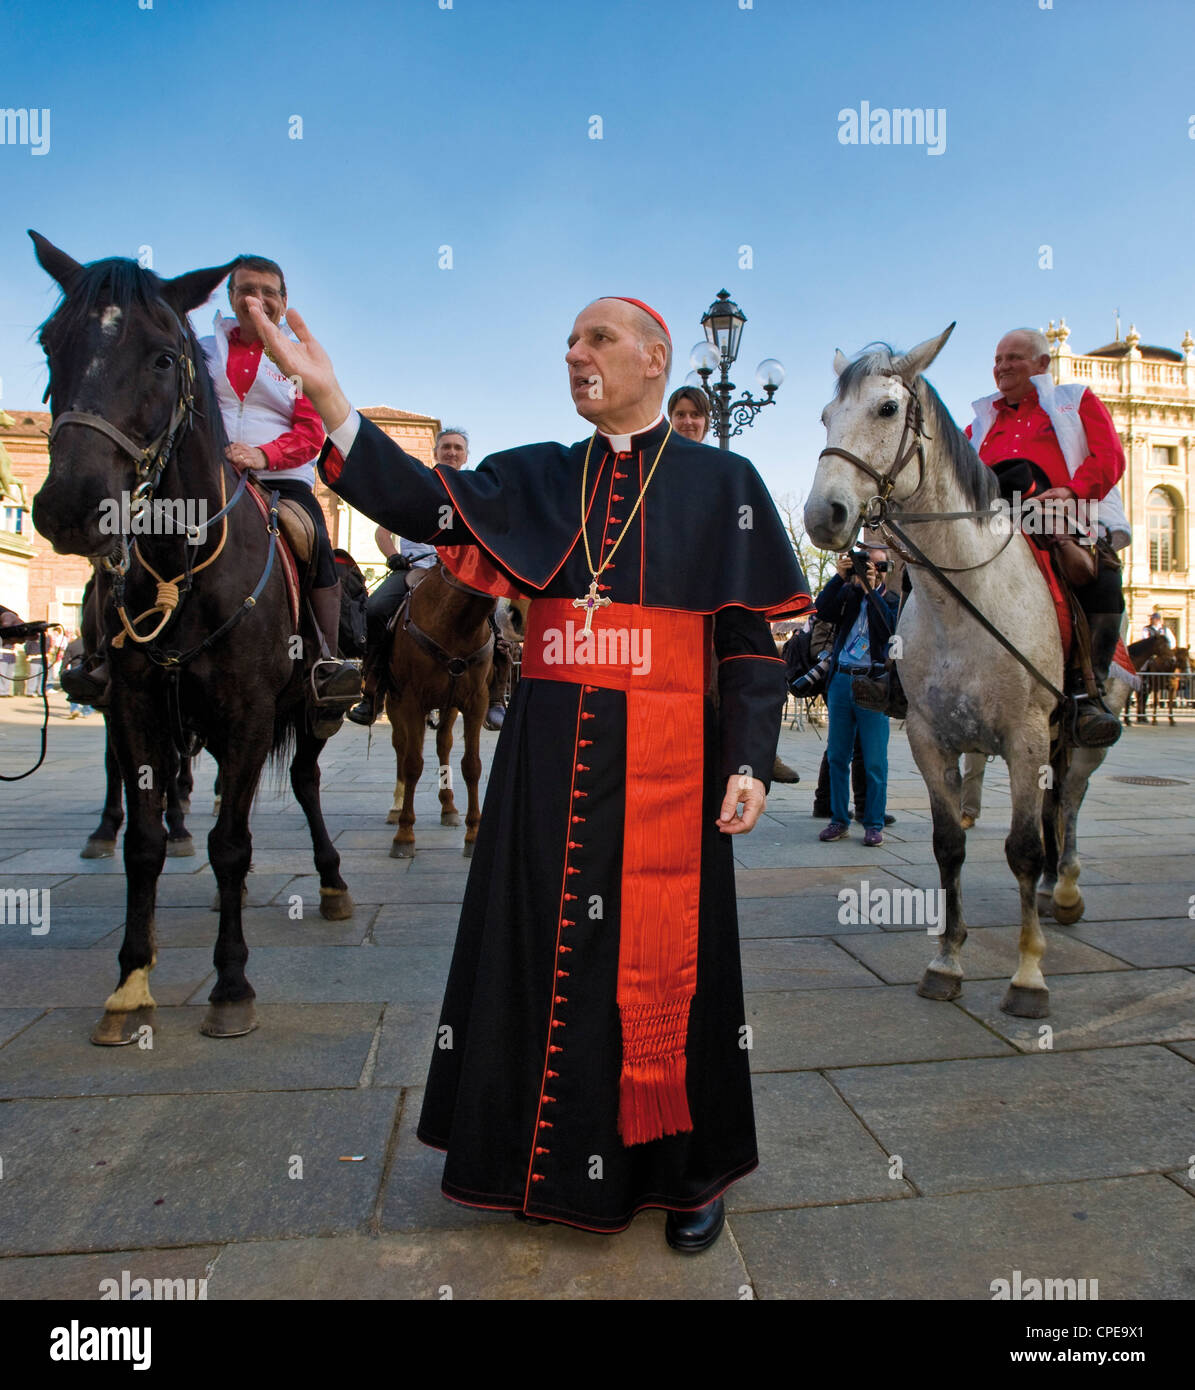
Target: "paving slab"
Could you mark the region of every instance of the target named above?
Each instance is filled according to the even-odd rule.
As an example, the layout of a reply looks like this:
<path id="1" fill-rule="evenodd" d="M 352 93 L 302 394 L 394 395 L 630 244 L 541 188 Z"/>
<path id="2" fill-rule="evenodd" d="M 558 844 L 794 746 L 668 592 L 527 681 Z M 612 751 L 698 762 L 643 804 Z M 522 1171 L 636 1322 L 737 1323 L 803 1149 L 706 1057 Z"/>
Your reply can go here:
<path id="1" fill-rule="evenodd" d="M 276 904 L 242 909 L 242 923 L 245 939 L 252 953 L 262 946 L 355 946 L 364 941 L 378 910 L 376 906 L 354 904 L 354 917 L 340 922 L 323 919 L 316 903 L 302 903 L 302 917 L 293 917 L 289 905 Z M 214 949 L 218 933 L 219 916 L 208 907 L 159 908 L 154 916 L 159 949 L 187 947 Z"/>
<path id="2" fill-rule="evenodd" d="M 1187 918 L 1129 922 L 1082 922 L 1068 930 L 1077 938 L 1114 955 L 1134 966 L 1143 967 L 1185 966 L 1195 965 L 1195 922 Z"/>
<path id="3" fill-rule="evenodd" d="M 382 1012 L 377 1004 L 263 1004 L 258 1000 L 259 1029 L 239 1039 L 210 1039 L 199 1033 L 207 1005 L 157 1009 L 151 1050 L 135 1045 L 119 1048 L 96 1048 L 88 1040 L 101 1008 L 52 1010 L 0 1050 L 0 1098 L 307 1090 L 357 1087 Z"/>
<path id="4" fill-rule="evenodd" d="M 953 1005 L 918 998 L 911 987 L 888 988 L 878 983 L 874 987 L 754 993 L 746 996 L 746 1021 L 752 1027 L 751 1067 L 753 1072 L 813 1070 L 830 1067 L 931 1059 L 1006 1055 L 1014 1051 L 1009 1044 Z"/>
<path id="5" fill-rule="evenodd" d="M 96 944 L 114 932 L 123 924 L 124 906 L 96 907 L 62 906 L 52 889 L 36 904 L 35 915 L 39 918 L 36 928 L 26 909 L 25 921 L 9 921 L 0 927 L 0 950 L 16 946 L 36 949 L 55 948 L 85 948 Z"/>
<path id="6" fill-rule="evenodd" d="M 851 872 L 857 862 L 852 860 L 845 864 L 820 865 L 795 868 L 740 868 L 736 870 L 736 894 L 739 901 L 763 898 L 768 899 L 783 898 L 795 900 L 806 894 L 820 892 L 836 895 L 841 888 L 857 882 L 859 875 Z M 890 883 L 899 887 L 902 879 L 878 867 L 871 877 L 878 883 Z"/>
<path id="7" fill-rule="evenodd" d="M 892 1177 L 889 1157 L 868 1132 L 825 1077 L 812 1073 L 774 1073 L 755 1076 L 753 1085 L 760 1167 L 730 1188 L 725 1197 L 729 1213 L 845 1202 L 899 1199 L 914 1195 L 914 1190 L 905 1180 Z"/>
<path id="8" fill-rule="evenodd" d="M 377 946 L 427 946 L 452 945 L 455 941 L 460 914 L 460 903 L 424 904 L 404 903 L 400 905 L 388 904 L 380 906 L 372 926 L 371 939 Z"/>
<path id="9" fill-rule="evenodd" d="M 733 1241 L 725 1236 L 698 1260 L 667 1249 L 662 1212 L 643 1212 L 625 1233 L 609 1237 L 558 1226 L 528 1229 L 508 1218 L 500 1224 L 462 1230 L 343 1237 L 337 1240 L 295 1240 L 231 1245 L 220 1254 L 209 1281 L 209 1299 L 317 1299 L 690 1300 L 741 1299 L 751 1295 L 749 1278 Z"/>
<path id="10" fill-rule="evenodd" d="M 409 875 L 400 867 L 395 872 L 365 872 L 351 877 L 343 875 L 356 904 L 460 904 L 464 891 L 466 877 L 458 875 Z M 301 894 L 305 903 L 318 903 L 318 877 L 302 877 L 290 881 L 281 897 L 294 893 Z M 401 866 L 402 861 L 389 861 Z"/>
<path id="11" fill-rule="evenodd" d="M 1191 1114 L 1195 1106 L 1195 1066 L 1162 1047 L 1147 1046 L 838 1070 L 829 1077 L 853 1110 L 889 1153 L 902 1156 L 904 1173 L 923 1194 L 1113 1176 L 1175 1168 L 1192 1149 Z"/>
<path id="12" fill-rule="evenodd" d="M 105 907 L 116 905 L 123 909 L 126 902 L 126 885 L 122 868 L 119 873 L 95 876 L 78 875 L 65 882 L 57 881 L 53 897 L 54 906 L 90 906 Z M 209 868 L 162 876 L 158 883 L 156 904 L 160 907 L 210 906 L 216 894 L 216 882 Z M 251 874 L 247 876 L 246 906 L 263 906 L 280 894 L 293 877 L 285 874 Z M 318 903 L 318 879 L 314 879 L 315 890 L 307 893 L 309 901 Z M 195 860 L 179 860 L 173 862 L 194 866 Z M 303 892 L 300 887 L 290 891 Z"/>
<path id="13" fill-rule="evenodd" d="M 1184 970 L 1119 971 L 1088 975 L 1049 975 L 1049 958 L 1046 963 L 1051 1005 L 1049 1042 L 1054 1051 L 1195 1039 L 1195 976 Z M 999 1009 L 1004 987 L 978 984 L 966 989 L 959 1004 L 1025 1053 L 1041 1051 L 1041 1020 L 1016 1019 Z"/>
<path id="14" fill-rule="evenodd" d="M 842 946 L 886 983 L 905 984 L 919 981 L 938 948 L 938 939 L 923 928 L 920 932 L 892 931 L 842 937 Z M 1016 969 L 1018 957 L 1016 927 L 970 928 L 961 953 L 966 979 L 1010 979 Z M 1047 945 L 1044 968 L 1048 976 L 1069 973 L 1129 970 L 1124 962 L 1070 937 L 1065 931 L 1046 924 Z"/>
<path id="15" fill-rule="evenodd" d="M 349 1232 L 360 1227 L 372 1210 L 398 1099 L 392 1090 L 364 1089 L 265 1094 L 113 1097 L 64 1100 L 16 1100 L 0 1105 L 0 1153 L 4 1153 L 6 1203 L 0 1206 L 0 1254 L 69 1253 Z M 340 1163 L 344 1155 L 365 1155 L 361 1163 Z"/>
<path id="16" fill-rule="evenodd" d="M 118 983 L 119 969 L 116 950 L 92 949 L 11 948 L 0 952 L 0 996 L 7 1004 L 49 1007 L 101 1007 Z M 182 948 L 160 953 L 151 976 L 150 989 L 157 1004 L 182 1004 L 215 974 L 211 960 L 212 951 Z"/>
<path id="17" fill-rule="evenodd" d="M 1099 1301 L 1195 1298 L 1195 1268 L 1189 1255 L 1195 1242 L 1195 1201 L 1157 1174 L 1142 1177 L 1021 1187 L 1009 1190 L 736 1216 L 733 1228 L 758 1297 L 801 1300 L 993 1300 L 993 1280 L 1013 1281 L 1014 1271 L 1029 1277 L 1097 1280 Z"/>
<path id="18" fill-rule="evenodd" d="M 259 1002 L 325 1002 L 364 1001 L 441 1002 L 451 957 L 451 944 L 428 947 L 263 947 L 252 952 L 249 971 Z"/>
<path id="19" fill-rule="evenodd" d="M 748 992 L 834 988 L 869 985 L 875 983 L 876 975 L 857 961 L 836 943 L 825 938 L 749 939 L 741 943 L 744 990 Z"/>
<path id="20" fill-rule="evenodd" d="M 440 1192 L 445 1154 L 421 1143 L 416 1136 L 424 1089 L 421 1084 L 405 1091 L 398 1141 L 387 1178 L 378 1216 L 379 1228 L 384 1231 L 429 1231 L 470 1229 L 496 1225 L 513 1226 L 516 1219 L 508 1213 L 471 1207 L 447 1198 Z"/>
<path id="21" fill-rule="evenodd" d="M 43 1013 L 40 1007 L 18 1008 L 0 1007 L 0 1048 L 18 1035 Z"/>
<path id="22" fill-rule="evenodd" d="M 815 891 L 801 893 L 790 898 L 764 897 L 738 898 L 737 907 L 740 937 L 745 941 L 752 938 L 807 937 L 879 932 L 880 928 L 869 924 L 843 925 L 838 918 L 840 901 L 836 893 Z"/>
<path id="23" fill-rule="evenodd" d="M 425 1081 L 435 1045 L 440 1011 L 440 1000 L 434 1002 L 416 1003 L 393 1002 L 386 1004 L 372 1085 L 407 1087 L 421 1085 Z"/>
<path id="24" fill-rule="evenodd" d="M 99 1254 L 20 1257 L 0 1260 L 0 1300 L 51 1300 L 96 1301 L 112 1297 L 114 1287 L 104 1281 L 116 1280 L 115 1297 L 122 1298 L 127 1287 L 131 1298 L 145 1294 L 134 1281 L 144 1279 L 156 1283 L 149 1296 L 154 1299 L 196 1299 L 208 1297 L 204 1285 L 221 1247 L 208 1245 L 168 1250 L 133 1249 Z"/>

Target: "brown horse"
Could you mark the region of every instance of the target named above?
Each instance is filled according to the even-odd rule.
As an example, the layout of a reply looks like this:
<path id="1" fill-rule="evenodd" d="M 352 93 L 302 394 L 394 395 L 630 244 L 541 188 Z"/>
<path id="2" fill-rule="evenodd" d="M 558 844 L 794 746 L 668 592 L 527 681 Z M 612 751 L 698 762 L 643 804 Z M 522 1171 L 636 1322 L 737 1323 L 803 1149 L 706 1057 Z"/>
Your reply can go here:
<path id="1" fill-rule="evenodd" d="M 1166 638 L 1160 633 L 1130 644 L 1127 649 L 1135 669 L 1143 678 L 1137 694 L 1136 724 L 1157 723 L 1159 699 L 1164 689 L 1168 697 L 1168 715 L 1170 725 L 1175 725 L 1174 709 L 1180 683 L 1180 673 L 1189 670 L 1189 648 L 1173 649 Z M 1152 698 L 1152 718 L 1147 721 L 1146 710 Z M 1129 724 L 1129 707 L 1125 707 L 1124 722 Z"/>
<path id="2" fill-rule="evenodd" d="M 450 758 L 457 711 L 463 713 L 465 746 L 460 765 L 468 793 L 464 855 L 470 858 L 480 820 L 479 785 L 481 772 L 480 733 L 487 711 L 494 645 L 490 620 L 497 602 L 491 595 L 467 587 L 440 564 L 417 578 L 396 618 L 390 655 L 386 711 L 391 725 L 397 777 L 393 806 L 386 820 L 398 826 L 390 853 L 396 859 L 415 856 L 414 794 L 424 766 L 423 743 L 426 715 L 436 708 L 440 713 L 436 736 L 442 826 L 457 826 L 461 823 L 454 799 Z"/>

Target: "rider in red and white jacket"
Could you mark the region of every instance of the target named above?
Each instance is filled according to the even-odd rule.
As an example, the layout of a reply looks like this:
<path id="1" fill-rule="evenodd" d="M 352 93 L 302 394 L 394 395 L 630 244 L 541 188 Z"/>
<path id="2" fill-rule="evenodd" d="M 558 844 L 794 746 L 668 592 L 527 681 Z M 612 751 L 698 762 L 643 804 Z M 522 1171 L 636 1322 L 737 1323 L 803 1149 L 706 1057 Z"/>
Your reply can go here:
<path id="1" fill-rule="evenodd" d="M 324 426 L 310 401 L 264 356 L 263 345 L 244 303 L 251 296 L 260 300 L 273 323 L 281 322 L 288 301 L 282 269 L 273 261 L 257 256 L 240 256 L 233 264 L 229 279 L 229 298 L 236 320 L 216 314 L 213 335 L 201 341 L 229 441 L 225 455 L 238 470 L 250 469 L 265 488 L 300 504 L 312 519 L 317 535 L 310 598 L 315 617 L 332 660 L 317 662 L 313 676 L 317 695 L 340 703 L 360 695 L 359 665 L 337 658 L 340 609 L 340 585 L 323 512 L 314 495 L 315 462 L 324 441 Z"/>

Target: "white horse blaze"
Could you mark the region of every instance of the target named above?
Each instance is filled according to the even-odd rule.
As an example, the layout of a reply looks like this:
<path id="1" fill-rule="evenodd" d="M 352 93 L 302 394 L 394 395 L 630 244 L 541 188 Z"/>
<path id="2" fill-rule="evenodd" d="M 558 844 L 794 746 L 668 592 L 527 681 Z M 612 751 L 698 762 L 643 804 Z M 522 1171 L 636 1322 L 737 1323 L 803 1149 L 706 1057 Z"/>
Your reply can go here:
<path id="1" fill-rule="evenodd" d="M 129 1012 L 142 1008 L 157 1007 L 149 989 L 150 967 L 140 967 L 133 970 L 123 984 L 111 994 L 105 1003 L 105 1010 L 112 1013 Z"/>

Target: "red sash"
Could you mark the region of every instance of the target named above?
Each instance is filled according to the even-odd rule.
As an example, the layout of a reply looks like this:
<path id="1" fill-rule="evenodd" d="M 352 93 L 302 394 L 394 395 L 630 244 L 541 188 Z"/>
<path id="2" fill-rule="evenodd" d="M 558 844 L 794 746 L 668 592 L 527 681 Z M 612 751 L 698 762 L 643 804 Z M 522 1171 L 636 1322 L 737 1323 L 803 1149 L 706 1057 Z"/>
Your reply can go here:
<path id="1" fill-rule="evenodd" d="M 685 1083 L 685 1046 L 690 1005 L 695 991 L 701 867 L 704 697 L 708 682 L 711 619 L 699 614 L 615 603 L 595 611 L 592 634 L 583 634 L 584 614 L 564 599 L 536 599 L 530 605 L 521 676 L 619 690 L 626 693 L 626 762 L 619 963 L 617 993 L 623 1044 L 618 1124 L 625 1146 L 692 1130 Z"/>

